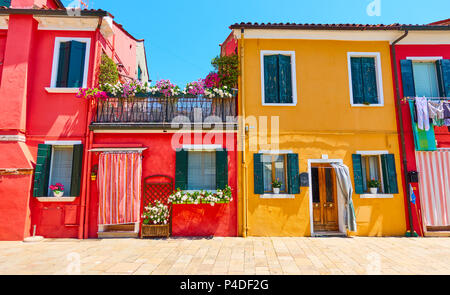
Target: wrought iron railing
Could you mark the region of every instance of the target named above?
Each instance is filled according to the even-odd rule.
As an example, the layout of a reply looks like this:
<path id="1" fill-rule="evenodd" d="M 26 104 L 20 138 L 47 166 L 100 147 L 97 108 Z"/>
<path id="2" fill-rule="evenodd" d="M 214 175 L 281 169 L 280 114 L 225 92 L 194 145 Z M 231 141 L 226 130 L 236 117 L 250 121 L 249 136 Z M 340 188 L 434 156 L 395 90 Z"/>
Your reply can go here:
<path id="1" fill-rule="evenodd" d="M 199 96 L 200 97 L 183 97 L 177 98 L 149 97 L 141 98 L 137 97 L 129 98 L 110 98 L 106 101 L 100 100 L 99 99 L 94 117 L 94 123 L 168 123 L 179 122 L 202 123 L 236 123 L 236 98 L 207 98 Z"/>

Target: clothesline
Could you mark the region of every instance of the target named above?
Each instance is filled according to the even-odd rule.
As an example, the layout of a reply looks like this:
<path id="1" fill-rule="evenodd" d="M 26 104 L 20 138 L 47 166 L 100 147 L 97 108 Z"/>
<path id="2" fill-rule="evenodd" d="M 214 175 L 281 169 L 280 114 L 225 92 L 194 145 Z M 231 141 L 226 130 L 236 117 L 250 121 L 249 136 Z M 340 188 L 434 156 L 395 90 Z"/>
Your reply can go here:
<path id="1" fill-rule="evenodd" d="M 450 97 L 426 97 L 427 100 L 440 101 L 450 101 Z M 415 101 L 416 99 L 416 97 L 405 97 L 401 100 L 404 102 L 409 101 Z M 419 98 L 421 98 L 420 96 Z"/>

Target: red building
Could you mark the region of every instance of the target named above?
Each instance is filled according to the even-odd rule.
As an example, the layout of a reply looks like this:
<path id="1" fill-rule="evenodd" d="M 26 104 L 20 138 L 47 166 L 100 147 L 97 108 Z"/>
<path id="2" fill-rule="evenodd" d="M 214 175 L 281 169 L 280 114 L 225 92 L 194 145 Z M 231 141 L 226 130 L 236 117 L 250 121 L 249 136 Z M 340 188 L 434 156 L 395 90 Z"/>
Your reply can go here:
<path id="1" fill-rule="evenodd" d="M 122 82 L 132 79 L 148 80 L 148 75 L 143 40 L 137 40 L 115 22 L 110 14 L 102 10 L 66 10 L 59 0 L 14 0 L 4 3 L 0 10 L 0 142 L 0 240 L 21 240 L 33 234 L 50 238 L 135 237 L 139 230 L 139 221 L 115 226 L 99 224 L 99 194 L 104 183 L 100 178 L 108 174 L 107 170 L 99 171 L 99 159 L 108 154 L 126 155 L 132 153 L 139 154 L 140 161 L 137 169 L 141 182 L 132 184 L 138 203 L 134 218 L 142 212 L 141 202 L 150 196 L 170 194 L 176 186 L 186 190 L 213 190 L 229 185 L 236 195 L 236 108 L 234 97 L 212 100 L 197 98 L 179 98 L 173 101 L 151 99 L 129 100 L 111 99 L 107 102 L 96 103 L 76 97 L 79 88 L 95 87 L 98 83 L 98 76 L 102 53 L 108 55 L 117 64 Z M 237 201 L 226 204 L 173 205 L 172 236 L 237 236 Z M 65 185 L 64 197 L 51 197 L 49 186 L 58 182 Z M 173 119 L 182 116 L 194 124 L 172 124 Z"/>
<path id="2" fill-rule="evenodd" d="M 427 110 L 431 116 L 430 103 L 436 108 L 450 106 L 449 100 L 450 94 L 450 41 L 449 20 L 429 24 L 434 26 L 417 30 L 405 28 L 404 36 L 394 47 L 395 64 L 397 71 L 393 73 L 398 77 L 399 94 L 401 99 L 401 110 L 404 132 L 407 178 L 413 189 L 416 199 L 416 204 L 411 204 L 410 214 L 407 211 L 407 216 L 411 215 L 415 231 L 422 236 L 441 236 L 450 234 L 450 131 L 449 122 L 443 119 L 436 119 L 429 123 L 430 127 L 428 131 L 425 126 L 420 128 L 422 114 L 424 109 L 416 109 L 416 103 L 419 97 L 426 97 L 425 103 L 428 108 Z"/>

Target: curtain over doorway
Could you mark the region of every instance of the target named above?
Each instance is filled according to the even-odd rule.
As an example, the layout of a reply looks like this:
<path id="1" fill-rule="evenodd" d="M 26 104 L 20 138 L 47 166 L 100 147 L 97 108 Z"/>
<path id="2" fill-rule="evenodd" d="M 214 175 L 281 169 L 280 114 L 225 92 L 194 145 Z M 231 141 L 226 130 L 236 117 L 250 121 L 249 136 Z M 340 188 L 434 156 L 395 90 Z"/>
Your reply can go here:
<path id="1" fill-rule="evenodd" d="M 335 169 L 336 173 L 337 185 L 338 194 L 341 198 L 345 200 L 344 223 L 347 229 L 351 232 L 356 232 L 357 230 L 355 211 L 352 198 L 353 194 L 353 189 L 349 171 L 349 169 L 346 165 L 338 163 L 334 163 L 330 165 Z"/>
<path id="2" fill-rule="evenodd" d="M 419 183 L 420 199 L 426 226 L 431 227 L 450 227 L 450 150 L 441 150 L 443 151 L 423 152 L 416 152 L 416 157 L 417 167 L 419 174 Z"/>
<path id="3" fill-rule="evenodd" d="M 142 157 L 141 153 L 133 152 L 128 153 L 101 153 L 99 159 L 98 181 L 99 193 L 99 225 L 117 225 L 135 223 L 140 221 L 141 188 L 142 170 Z"/>

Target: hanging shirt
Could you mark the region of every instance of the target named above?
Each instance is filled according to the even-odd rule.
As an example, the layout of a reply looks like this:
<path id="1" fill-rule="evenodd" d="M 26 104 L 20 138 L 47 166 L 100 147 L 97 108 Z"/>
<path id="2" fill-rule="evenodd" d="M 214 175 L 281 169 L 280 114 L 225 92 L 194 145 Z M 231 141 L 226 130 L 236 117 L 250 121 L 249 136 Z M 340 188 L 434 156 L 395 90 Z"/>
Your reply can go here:
<path id="1" fill-rule="evenodd" d="M 428 111 L 430 119 L 432 119 L 433 124 L 437 126 L 443 126 L 444 124 L 444 103 L 441 101 L 429 101 L 428 104 Z"/>
<path id="2" fill-rule="evenodd" d="M 430 127 L 428 107 L 427 99 L 424 97 L 416 97 L 417 120 L 418 125 L 418 129 L 427 131 L 430 130 Z"/>
<path id="3" fill-rule="evenodd" d="M 450 127 L 450 101 L 449 103 L 448 101 L 443 103 L 444 113 L 444 125 Z"/>

